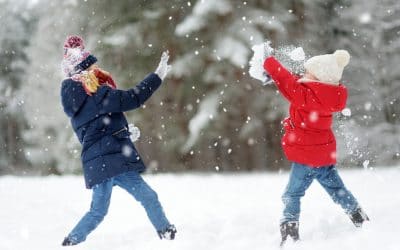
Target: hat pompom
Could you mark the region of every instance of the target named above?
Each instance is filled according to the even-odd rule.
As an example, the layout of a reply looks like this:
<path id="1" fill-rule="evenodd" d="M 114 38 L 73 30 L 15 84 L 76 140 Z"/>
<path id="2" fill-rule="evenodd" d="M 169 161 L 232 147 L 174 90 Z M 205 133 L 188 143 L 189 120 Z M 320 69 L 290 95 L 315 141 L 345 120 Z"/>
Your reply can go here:
<path id="1" fill-rule="evenodd" d="M 338 65 L 342 68 L 343 68 L 348 64 L 350 59 L 350 55 L 347 50 L 336 50 L 334 53 L 334 55 L 336 59 Z"/>
<path id="2" fill-rule="evenodd" d="M 70 35 L 72 36 L 68 36 L 64 43 L 64 48 L 80 48 L 82 51 L 85 48 L 83 39 L 81 37 L 74 35 Z"/>

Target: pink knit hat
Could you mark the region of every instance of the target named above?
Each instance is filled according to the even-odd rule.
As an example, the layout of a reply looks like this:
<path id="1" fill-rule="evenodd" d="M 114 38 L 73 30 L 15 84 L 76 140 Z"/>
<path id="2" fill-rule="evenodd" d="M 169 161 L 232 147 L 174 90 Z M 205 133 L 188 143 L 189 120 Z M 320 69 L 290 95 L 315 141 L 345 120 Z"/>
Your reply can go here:
<path id="1" fill-rule="evenodd" d="M 84 70 L 88 68 L 93 64 L 97 62 L 97 58 L 90 54 L 91 53 L 85 50 L 84 42 L 82 38 L 73 34 L 72 36 L 68 36 L 64 43 L 64 54 L 63 59 L 61 64 L 62 70 L 66 77 L 70 77 L 75 74 L 79 73 Z"/>

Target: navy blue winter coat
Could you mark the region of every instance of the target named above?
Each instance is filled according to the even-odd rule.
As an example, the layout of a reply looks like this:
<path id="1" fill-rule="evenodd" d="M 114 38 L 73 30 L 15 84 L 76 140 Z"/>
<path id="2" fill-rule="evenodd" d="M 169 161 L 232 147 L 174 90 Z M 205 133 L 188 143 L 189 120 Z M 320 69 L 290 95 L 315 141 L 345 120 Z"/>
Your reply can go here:
<path id="1" fill-rule="evenodd" d="M 74 81 L 70 78 L 66 79 L 62 82 L 61 94 L 62 104 L 65 112 L 71 119 L 72 126 L 82 146 L 82 151 L 81 156 L 86 187 L 90 188 L 110 178 L 129 171 L 135 170 L 142 173 L 146 168 L 133 144 L 129 137 L 128 124 L 123 112 L 135 109 L 141 106 L 154 92 L 161 84 L 161 79 L 153 73 L 148 76 L 134 88 L 125 91 L 112 88 L 104 85 L 98 88 L 97 92 L 90 96 L 86 94 L 81 82 Z"/>

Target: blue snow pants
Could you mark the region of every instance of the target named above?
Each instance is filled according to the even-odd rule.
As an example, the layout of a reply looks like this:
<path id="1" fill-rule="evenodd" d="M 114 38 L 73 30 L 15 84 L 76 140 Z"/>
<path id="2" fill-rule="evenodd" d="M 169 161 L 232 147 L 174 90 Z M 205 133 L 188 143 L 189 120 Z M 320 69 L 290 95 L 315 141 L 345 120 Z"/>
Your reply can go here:
<path id="1" fill-rule="evenodd" d="M 112 178 L 102 183 L 95 185 L 92 189 L 92 200 L 90 209 L 83 217 L 67 237 L 75 243 L 79 243 L 85 240 L 88 235 L 101 223 L 107 213 L 110 201 L 113 186 L 117 185 L 124 189 L 138 201 L 139 201 L 144 208 L 151 222 L 157 231 L 164 231 L 170 224 L 165 215 L 162 207 L 158 199 L 158 196 L 136 171 L 130 171 Z"/>
<path id="2" fill-rule="evenodd" d="M 300 200 L 305 194 L 305 192 L 309 187 L 315 178 L 318 181 L 331 197 L 335 203 L 339 204 L 343 208 L 347 214 L 350 214 L 356 210 L 359 206 L 357 201 L 351 193 L 346 188 L 337 171 L 335 165 L 325 166 L 319 167 L 317 168 L 297 163 L 292 163 L 289 181 L 282 197 L 282 199 L 284 206 L 283 216 L 280 223 L 291 221 L 298 221 L 300 214 Z"/>

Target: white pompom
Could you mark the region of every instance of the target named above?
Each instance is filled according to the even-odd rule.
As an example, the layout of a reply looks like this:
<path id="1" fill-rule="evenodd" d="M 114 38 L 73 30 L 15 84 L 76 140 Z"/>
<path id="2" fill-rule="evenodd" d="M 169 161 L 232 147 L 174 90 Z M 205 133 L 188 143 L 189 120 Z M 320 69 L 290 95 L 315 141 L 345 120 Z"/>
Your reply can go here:
<path id="1" fill-rule="evenodd" d="M 343 68 L 348 64 L 350 59 L 350 55 L 347 50 L 336 50 L 334 53 L 334 55 L 339 66 Z"/>
<path id="2" fill-rule="evenodd" d="M 139 128 L 134 125 L 134 124 L 131 123 L 128 125 L 129 129 L 130 134 L 131 132 L 130 138 L 132 142 L 133 142 L 137 141 L 140 137 L 140 132 Z"/>

